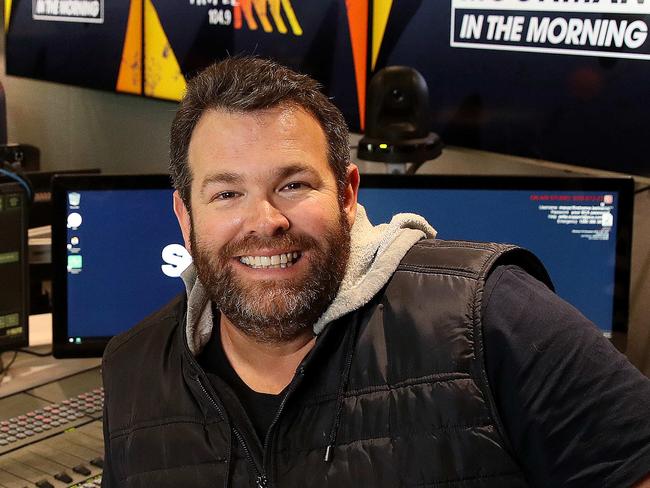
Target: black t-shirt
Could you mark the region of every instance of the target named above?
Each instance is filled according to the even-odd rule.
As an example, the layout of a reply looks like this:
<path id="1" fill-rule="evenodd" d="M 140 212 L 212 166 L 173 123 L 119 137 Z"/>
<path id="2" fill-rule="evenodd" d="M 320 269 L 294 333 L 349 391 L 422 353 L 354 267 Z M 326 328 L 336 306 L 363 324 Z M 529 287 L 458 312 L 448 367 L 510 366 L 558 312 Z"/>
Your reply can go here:
<path id="1" fill-rule="evenodd" d="M 199 363 L 209 376 L 217 375 L 230 386 L 244 408 L 252 424 L 259 439 L 263 443 L 267 432 L 271 425 L 282 400 L 284 391 L 276 395 L 256 392 L 247 386 L 232 367 L 223 350 L 217 321 L 215 321 L 211 336 L 208 342 L 201 353 L 197 358 Z"/>
<path id="2" fill-rule="evenodd" d="M 500 266 L 488 278 L 484 292 L 483 313 L 484 344 L 488 379 L 494 396 L 499 416 L 516 457 L 531 484 L 540 487 L 578 486 L 582 487 L 611 486 L 629 486 L 650 471 L 650 382 L 621 355 L 592 323 L 538 281 L 516 266 Z M 234 390 L 259 436 L 263 440 L 283 396 L 255 393 L 238 377 L 223 352 L 217 326 L 211 338 L 198 359 L 206 372 L 220 376 Z"/>

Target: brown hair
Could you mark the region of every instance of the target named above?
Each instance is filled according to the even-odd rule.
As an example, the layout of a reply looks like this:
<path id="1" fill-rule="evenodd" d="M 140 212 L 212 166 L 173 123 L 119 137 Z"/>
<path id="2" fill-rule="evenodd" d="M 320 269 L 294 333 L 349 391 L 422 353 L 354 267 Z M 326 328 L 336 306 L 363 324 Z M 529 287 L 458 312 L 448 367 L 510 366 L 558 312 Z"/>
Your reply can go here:
<path id="1" fill-rule="evenodd" d="M 348 129 L 340 110 L 321 92 L 319 83 L 306 75 L 298 73 L 271 60 L 248 56 L 238 56 L 227 58 L 208 67 L 188 82 L 187 89 L 172 123 L 170 137 L 170 172 L 173 185 L 178 191 L 186 207 L 190 209 L 190 192 L 192 176 L 188 163 L 188 150 L 193 131 L 204 112 L 211 109 L 218 109 L 235 112 L 251 112 L 285 105 L 294 105 L 303 109 L 318 121 L 325 134 L 328 145 L 328 160 L 337 182 L 340 197 L 346 180 L 347 168 L 350 162 L 348 140 Z"/>

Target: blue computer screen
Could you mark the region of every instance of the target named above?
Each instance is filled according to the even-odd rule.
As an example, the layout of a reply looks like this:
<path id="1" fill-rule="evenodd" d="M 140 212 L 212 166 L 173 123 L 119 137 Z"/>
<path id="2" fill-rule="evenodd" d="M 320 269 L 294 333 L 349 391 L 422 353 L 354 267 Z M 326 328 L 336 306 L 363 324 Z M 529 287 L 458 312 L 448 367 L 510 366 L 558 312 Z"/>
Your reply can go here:
<path id="1" fill-rule="evenodd" d="M 68 291 L 68 339 L 74 341 L 89 337 L 107 337 L 123 332 L 162 306 L 183 290 L 183 283 L 177 275 L 186 258 L 179 256 L 183 242 L 179 227 L 172 210 L 172 190 L 160 189 L 141 190 L 113 190 L 68 192 L 67 239 Z"/>
<path id="2" fill-rule="evenodd" d="M 450 189 L 408 189 L 366 188 L 360 190 L 359 199 L 365 206 L 371 221 L 376 224 L 387 221 L 397 212 L 411 212 L 423 215 L 438 232 L 437 238 L 496 242 L 517 244 L 534 252 L 544 263 L 552 279 L 558 294 L 577 308 L 607 334 L 611 333 L 613 313 L 618 197 L 617 192 L 504 190 Z"/>
<path id="3" fill-rule="evenodd" d="M 607 334 L 611 332 L 613 319 L 617 221 L 619 197 L 618 192 L 407 188 L 361 188 L 359 198 L 373 223 L 387 222 L 398 212 L 412 212 L 422 215 L 437 229 L 439 238 L 504 242 L 521 245 L 536 253 L 545 264 L 560 296 L 574 305 Z M 67 295 L 68 341 L 73 342 L 95 337 L 109 337 L 128 329 L 163 305 L 184 289 L 178 274 L 192 261 L 184 248 L 181 233 L 172 210 L 172 189 L 147 189 L 143 190 L 96 190 L 68 191 L 67 196 Z"/>

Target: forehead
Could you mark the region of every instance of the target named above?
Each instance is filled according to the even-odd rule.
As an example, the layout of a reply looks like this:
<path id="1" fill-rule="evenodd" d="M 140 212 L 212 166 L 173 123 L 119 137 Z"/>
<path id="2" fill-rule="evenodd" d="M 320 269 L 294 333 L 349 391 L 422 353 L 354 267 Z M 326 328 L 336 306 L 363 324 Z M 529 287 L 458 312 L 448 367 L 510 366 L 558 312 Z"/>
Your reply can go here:
<path id="1" fill-rule="evenodd" d="M 292 106 L 281 106 L 270 109 L 248 112 L 236 112 L 217 109 L 208 110 L 200 118 L 192 134 L 188 150 L 188 161 L 195 180 L 215 171 L 226 171 L 244 174 L 248 172 L 263 173 L 267 170 L 271 171 L 281 165 L 301 164 L 310 166 L 319 173 L 331 172 L 327 159 L 327 142 L 323 129 L 315 118 L 303 109 Z"/>

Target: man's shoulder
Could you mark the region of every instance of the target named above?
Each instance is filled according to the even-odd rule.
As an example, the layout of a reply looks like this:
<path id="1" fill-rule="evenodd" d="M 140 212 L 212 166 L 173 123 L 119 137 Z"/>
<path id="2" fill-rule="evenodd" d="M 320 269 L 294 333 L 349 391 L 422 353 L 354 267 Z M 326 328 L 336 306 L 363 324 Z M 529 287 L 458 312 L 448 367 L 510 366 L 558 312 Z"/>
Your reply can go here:
<path id="1" fill-rule="evenodd" d="M 644 409 L 638 407 L 650 403 L 650 382 L 619 353 L 596 326 L 574 307 L 522 270 L 514 266 L 501 266 L 491 274 L 486 284 L 483 303 L 483 330 L 486 372 L 498 413 L 520 462 L 541 486 L 563 486 L 569 479 L 581 486 L 629 486 L 647 472 L 649 429 Z"/>
<path id="2" fill-rule="evenodd" d="M 415 244 L 402 260 L 397 270 L 419 270 L 427 272 L 434 272 L 455 273 L 478 279 L 487 279 L 493 270 L 500 266 L 507 265 L 513 265 L 519 267 L 538 280 L 552 287 L 550 278 L 542 263 L 533 253 L 516 245 L 487 242 L 432 239 L 424 239 Z"/>
<path id="3" fill-rule="evenodd" d="M 181 321 L 184 313 L 186 299 L 185 294 L 180 294 L 160 309 L 154 312 L 130 329 L 112 338 L 109 342 L 104 352 L 103 361 L 106 362 L 117 356 L 124 354 L 128 354 L 135 351 L 140 352 L 148 345 L 154 342 L 154 351 L 157 344 L 161 344 L 167 341 L 174 332 Z"/>

